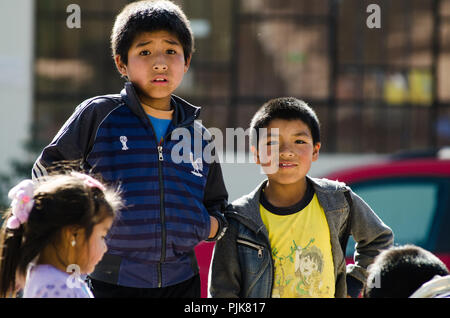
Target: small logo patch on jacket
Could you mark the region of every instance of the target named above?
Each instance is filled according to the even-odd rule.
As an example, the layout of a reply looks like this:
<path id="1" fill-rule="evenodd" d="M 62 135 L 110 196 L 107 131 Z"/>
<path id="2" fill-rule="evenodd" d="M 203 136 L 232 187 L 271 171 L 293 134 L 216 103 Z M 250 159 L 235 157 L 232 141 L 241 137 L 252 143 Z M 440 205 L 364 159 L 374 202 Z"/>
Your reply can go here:
<path id="1" fill-rule="evenodd" d="M 126 136 L 120 136 L 120 141 L 122 144 L 122 150 L 125 150 L 123 151 L 130 149 L 128 148 L 126 142 L 127 144 L 128 140 Z"/>
<path id="2" fill-rule="evenodd" d="M 194 169 L 191 173 L 199 177 L 203 177 L 202 173 L 200 171 L 204 170 L 203 169 L 203 165 L 201 157 L 194 160 L 194 157 L 192 152 L 190 152 L 190 160 L 192 165 Z"/>

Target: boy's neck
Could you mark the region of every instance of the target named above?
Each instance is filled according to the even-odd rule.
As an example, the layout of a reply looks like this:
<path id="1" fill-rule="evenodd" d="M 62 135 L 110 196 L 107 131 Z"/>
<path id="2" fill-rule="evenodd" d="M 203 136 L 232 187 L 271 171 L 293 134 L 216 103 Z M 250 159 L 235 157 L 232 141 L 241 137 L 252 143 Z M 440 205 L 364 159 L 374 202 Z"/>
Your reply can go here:
<path id="1" fill-rule="evenodd" d="M 156 118 L 163 119 L 172 119 L 174 109 L 164 110 L 153 108 L 152 106 L 141 103 L 142 106 L 146 114 Z"/>
<path id="2" fill-rule="evenodd" d="M 164 111 L 170 111 L 171 109 L 171 96 L 166 97 L 168 98 L 159 99 L 155 99 L 149 100 L 140 96 L 140 100 L 141 104 L 144 109 L 145 112 L 148 113 L 148 110 L 154 109 Z"/>
<path id="3" fill-rule="evenodd" d="M 307 188 L 307 184 L 306 177 L 300 181 L 292 184 L 282 184 L 269 180 L 266 185 L 264 192 L 266 198 L 273 206 L 280 207 L 287 207 L 292 206 L 302 200 L 306 192 Z"/>

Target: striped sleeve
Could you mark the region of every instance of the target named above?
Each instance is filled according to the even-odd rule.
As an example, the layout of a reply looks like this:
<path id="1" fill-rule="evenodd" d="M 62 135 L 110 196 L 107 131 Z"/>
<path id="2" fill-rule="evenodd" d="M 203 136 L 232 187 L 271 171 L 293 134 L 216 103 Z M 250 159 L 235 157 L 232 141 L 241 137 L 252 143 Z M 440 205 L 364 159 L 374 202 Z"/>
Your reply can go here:
<path id="1" fill-rule="evenodd" d="M 41 179 L 45 178 L 48 174 L 46 167 L 42 164 L 41 159 L 41 155 L 36 161 L 33 166 L 32 169 L 32 179 L 34 180 Z"/>
<path id="2" fill-rule="evenodd" d="M 96 132 L 103 119 L 120 103 L 117 99 L 101 96 L 84 101 L 76 108 L 74 112 L 61 128 L 50 144 L 46 146 L 34 164 L 32 170 L 32 179 L 45 178 L 49 173 L 49 168 L 57 163 L 66 162 L 72 166 L 76 163 L 80 166 L 85 162 L 86 157 L 91 149 L 95 138 Z"/>

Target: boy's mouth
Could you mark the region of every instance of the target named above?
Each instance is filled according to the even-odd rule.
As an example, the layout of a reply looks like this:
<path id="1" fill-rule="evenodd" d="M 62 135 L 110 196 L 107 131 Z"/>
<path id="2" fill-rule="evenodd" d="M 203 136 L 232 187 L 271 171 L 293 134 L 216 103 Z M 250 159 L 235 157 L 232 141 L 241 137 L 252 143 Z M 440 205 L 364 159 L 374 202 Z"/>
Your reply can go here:
<path id="1" fill-rule="evenodd" d="M 279 165 L 280 168 L 292 168 L 297 166 L 297 164 L 289 162 L 280 162 Z"/>
<path id="2" fill-rule="evenodd" d="M 168 81 L 166 77 L 155 77 L 151 82 L 155 84 L 163 84 L 168 83 Z"/>

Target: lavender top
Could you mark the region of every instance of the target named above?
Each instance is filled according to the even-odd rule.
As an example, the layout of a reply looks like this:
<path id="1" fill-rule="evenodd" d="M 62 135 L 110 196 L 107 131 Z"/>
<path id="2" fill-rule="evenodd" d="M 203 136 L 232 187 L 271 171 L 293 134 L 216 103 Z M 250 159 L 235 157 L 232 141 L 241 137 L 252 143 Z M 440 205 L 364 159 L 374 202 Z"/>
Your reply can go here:
<path id="1" fill-rule="evenodd" d="M 26 298 L 93 298 L 93 295 L 87 286 L 86 283 L 74 274 L 69 275 L 69 273 L 63 272 L 50 265 L 30 265 L 27 274 L 23 297 Z"/>

